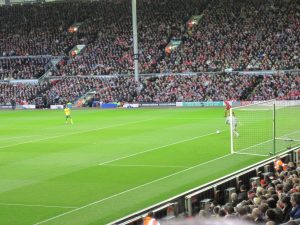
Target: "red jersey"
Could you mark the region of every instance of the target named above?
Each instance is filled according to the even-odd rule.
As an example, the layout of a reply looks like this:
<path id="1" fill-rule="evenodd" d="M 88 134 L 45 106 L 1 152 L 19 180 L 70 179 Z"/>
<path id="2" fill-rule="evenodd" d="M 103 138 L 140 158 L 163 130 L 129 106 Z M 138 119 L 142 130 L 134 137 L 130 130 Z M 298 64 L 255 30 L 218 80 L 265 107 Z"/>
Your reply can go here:
<path id="1" fill-rule="evenodd" d="M 224 101 L 225 107 L 226 110 L 230 110 L 231 107 L 230 102 L 231 101 Z"/>

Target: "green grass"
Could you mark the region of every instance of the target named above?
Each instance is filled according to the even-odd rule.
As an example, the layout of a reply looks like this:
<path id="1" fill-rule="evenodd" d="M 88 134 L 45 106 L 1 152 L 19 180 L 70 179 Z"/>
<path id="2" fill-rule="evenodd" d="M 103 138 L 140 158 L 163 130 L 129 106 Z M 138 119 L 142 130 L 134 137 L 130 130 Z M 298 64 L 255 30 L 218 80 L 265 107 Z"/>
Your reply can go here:
<path id="1" fill-rule="evenodd" d="M 74 125 L 65 125 L 63 112 L 46 110 L 34 111 L 0 111 L 0 224 L 11 225 L 48 224 L 62 225 L 73 224 L 105 224 L 193 188 L 265 159 L 259 156 L 230 154 L 230 146 L 229 129 L 225 124 L 224 113 L 223 109 L 201 108 L 179 108 L 175 109 L 143 109 L 113 110 L 72 110 Z M 221 134 L 216 134 L 216 130 L 221 130 Z"/>

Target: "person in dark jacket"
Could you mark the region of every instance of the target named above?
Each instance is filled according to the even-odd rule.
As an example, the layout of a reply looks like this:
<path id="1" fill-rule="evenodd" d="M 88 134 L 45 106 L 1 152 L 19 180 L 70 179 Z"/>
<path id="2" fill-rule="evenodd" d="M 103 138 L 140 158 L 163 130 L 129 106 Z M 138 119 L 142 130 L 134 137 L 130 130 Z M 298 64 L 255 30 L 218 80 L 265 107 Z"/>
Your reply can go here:
<path id="1" fill-rule="evenodd" d="M 296 192 L 291 195 L 291 203 L 293 208 L 292 209 L 290 213 L 290 219 L 292 220 L 299 219 L 300 217 L 300 193 Z"/>
<path id="2" fill-rule="evenodd" d="M 244 200 L 248 200 L 247 190 L 245 186 L 246 185 L 241 185 L 240 188 L 240 193 L 238 195 L 238 202 L 242 202 Z"/>

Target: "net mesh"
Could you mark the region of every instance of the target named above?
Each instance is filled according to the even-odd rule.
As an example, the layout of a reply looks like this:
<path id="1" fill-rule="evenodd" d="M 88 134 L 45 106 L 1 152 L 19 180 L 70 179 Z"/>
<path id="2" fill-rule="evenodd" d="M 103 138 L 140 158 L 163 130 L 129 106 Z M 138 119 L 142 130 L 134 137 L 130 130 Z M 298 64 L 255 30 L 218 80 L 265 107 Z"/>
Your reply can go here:
<path id="1" fill-rule="evenodd" d="M 276 106 L 275 115 L 275 128 L 276 152 L 278 152 L 300 145 L 300 103 L 297 101 L 289 101 L 291 102 L 283 101 L 277 101 L 275 105 Z"/>
<path id="2" fill-rule="evenodd" d="M 234 108 L 233 107 L 232 111 L 237 119 L 238 119 L 238 123 L 236 129 L 239 135 L 238 138 L 231 129 L 231 135 L 233 136 L 232 147 L 232 151 L 234 152 L 250 154 L 256 154 L 267 155 L 271 152 L 273 152 L 273 105 L 273 101 L 269 101 L 258 104 L 254 104 L 246 106 Z"/>
<path id="3" fill-rule="evenodd" d="M 232 137 L 231 146 L 232 153 L 266 155 L 275 154 L 300 145 L 300 101 L 267 101 L 245 106 L 233 108 L 232 107 L 231 114 L 233 113 L 238 120 L 236 130 L 238 133 L 238 137 L 234 132 L 232 127 L 231 129 L 231 135 Z"/>

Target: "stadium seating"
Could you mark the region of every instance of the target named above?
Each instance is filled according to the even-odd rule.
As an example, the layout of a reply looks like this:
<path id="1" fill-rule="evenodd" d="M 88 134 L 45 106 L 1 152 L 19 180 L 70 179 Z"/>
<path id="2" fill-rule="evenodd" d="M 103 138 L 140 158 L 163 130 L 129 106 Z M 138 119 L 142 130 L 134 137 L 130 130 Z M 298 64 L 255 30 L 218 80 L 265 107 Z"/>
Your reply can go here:
<path id="1" fill-rule="evenodd" d="M 6 57 L 4 58 L 0 58 L 0 80 L 22 79 L 37 79 L 43 75 L 46 72 L 47 68 L 47 64 L 49 63 L 50 59 L 49 57 L 45 58 L 46 57 L 34 57 L 36 58 L 23 57 L 17 58 L 19 57 Z"/>
<path id="2" fill-rule="evenodd" d="M 238 100 L 257 100 L 274 98 L 287 99 L 299 99 L 299 73 L 288 73 L 262 76 L 258 72 L 252 76 L 241 76 L 236 73 L 224 73 L 224 71 L 278 70 L 299 69 L 299 43 L 300 23 L 296 2 L 288 3 L 279 0 L 271 1 L 223 1 L 215 0 L 209 3 L 205 1 L 190 1 L 176 0 L 171 2 L 142 0 L 138 2 L 139 56 L 139 69 L 141 73 L 178 73 L 198 72 L 198 76 L 194 75 L 189 77 L 168 75 L 164 77 L 141 77 L 138 84 L 130 77 L 110 78 L 110 91 L 104 94 L 104 90 L 98 90 L 102 101 L 157 102 L 221 100 L 227 98 L 234 98 Z M 126 1 L 62 2 L 51 4 L 42 4 L 6 6 L 0 8 L 1 20 L 6 21 L 0 25 L 0 76 L 0 80 L 21 79 L 35 79 L 44 74 L 46 70 L 51 69 L 50 77 L 110 75 L 122 74 L 127 75 L 133 73 L 131 14 L 130 4 Z M 59 95 L 62 101 L 68 98 L 75 100 L 90 88 L 94 88 L 95 84 L 84 87 L 80 86 L 75 93 L 67 92 L 67 82 L 77 87 L 77 80 L 53 82 L 44 97 L 53 104 L 53 96 Z M 167 53 L 164 49 L 170 40 L 182 40 L 182 45 Z M 203 15 L 198 25 L 190 27 L 186 24 L 191 15 Z M 56 66 L 47 67 L 49 60 L 45 55 L 64 57 Z M 69 55 L 70 51 L 77 43 L 85 46 L 82 53 L 76 56 Z M 76 22 L 84 23 L 76 32 L 70 32 L 69 27 Z M 204 74 L 205 71 L 215 71 L 215 74 Z M 92 81 L 101 84 L 101 78 Z M 65 89 L 64 94 L 55 92 Z M 11 56 L 22 56 L 22 58 L 15 58 Z M 41 98 L 40 93 L 34 98 Z M 89 79 L 84 80 L 90 85 Z"/>
<path id="3" fill-rule="evenodd" d="M 207 74 L 202 74 L 183 76 L 170 75 L 166 76 L 141 76 L 139 82 L 136 82 L 133 76 L 99 77 L 72 77 L 53 80 L 47 83 L 26 85 L 24 84 L 0 84 L 0 91 L 2 98 L 1 104 L 5 104 L 4 99 L 15 98 L 29 102 L 38 102 L 38 100 L 43 98 L 46 105 L 55 104 L 63 104 L 69 101 L 74 102 L 88 91 L 93 90 L 97 93 L 96 96 L 99 101 L 106 102 L 135 102 L 139 103 L 154 102 L 207 101 L 214 101 L 231 98 L 238 100 L 265 100 L 277 98 L 280 99 L 300 99 L 299 73 L 285 74 L 245 76 L 234 74 Z M 26 88 L 18 93 L 17 88 Z M 40 90 L 43 86 L 43 91 Z"/>
<path id="4" fill-rule="evenodd" d="M 253 1 L 213 1 L 208 4 L 204 1 L 190 1 L 176 0 L 170 4 L 166 1 L 153 1 L 145 0 L 138 2 L 139 34 L 139 69 L 141 73 L 190 72 L 220 71 L 231 70 L 264 70 L 299 69 L 299 40 L 300 26 L 296 3 L 289 4 L 278 0 L 270 2 L 261 0 Z M 1 19 L 6 22 L 1 23 L 0 44 L 1 57 L 14 56 L 43 55 L 64 56 L 70 58 L 53 70 L 52 76 L 100 75 L 119 74 L 133 74 L 133 59 L 131 17 L 130 4 L 126 1 L 94 1 L 92 2 L 63 2 L 52 4 L 45 4 L 6 6 L 0 8 Z M 181 40 L 183 44 L 168 54 L 164 49 L 171 39 Z M 74 58 L 69 55 L 69 51 L 77 44 L 87 45 L 82 54 Z M 193 15 L 204 14 L 199 24 L 191 28 L 187 26 L 188 19 Z M 23 70 L 13 76 L 18 79 L 34 77 L 41 72 L 37 66 L 37 71 L 32 71 L 33 75 L 24 75 Z M 69 32 L 70 26 L 76 22 L 84 22 L 77 32 Z M 12 76 L 3 72 L 1 79 Z"/>

